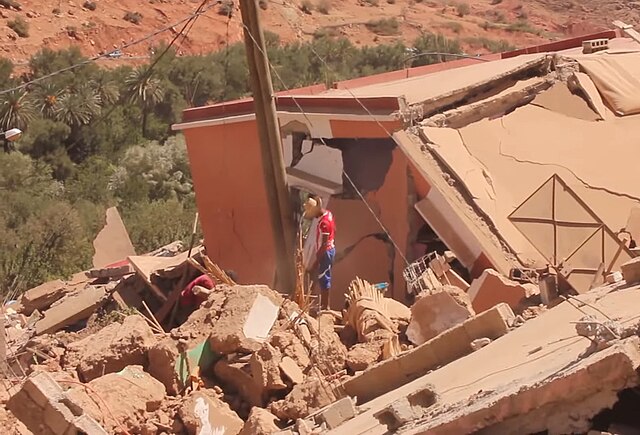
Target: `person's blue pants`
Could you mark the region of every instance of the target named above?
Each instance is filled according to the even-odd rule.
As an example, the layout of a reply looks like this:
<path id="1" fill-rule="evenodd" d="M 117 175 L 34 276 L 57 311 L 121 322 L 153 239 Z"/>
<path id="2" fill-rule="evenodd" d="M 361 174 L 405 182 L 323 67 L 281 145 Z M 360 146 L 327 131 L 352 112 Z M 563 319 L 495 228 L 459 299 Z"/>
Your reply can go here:
<path id="1" fill-rule="evenodd" d="M 329 290 L 331 287 L 331 270 L 333 265 L 335 254 L 335 247 L 329 250 L 325 251 L 319 256 L 318 261 L 318 279 L 319 285 L 321 290 Z"/>

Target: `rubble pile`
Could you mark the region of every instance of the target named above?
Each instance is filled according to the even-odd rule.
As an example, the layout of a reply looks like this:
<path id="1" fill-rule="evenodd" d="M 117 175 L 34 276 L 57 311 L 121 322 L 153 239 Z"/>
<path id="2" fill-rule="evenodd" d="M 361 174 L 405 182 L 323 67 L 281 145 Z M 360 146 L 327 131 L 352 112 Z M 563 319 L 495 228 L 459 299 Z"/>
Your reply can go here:
<path id="1" fill-rule="evenodd" d="M 188 259 L 180 254 L 167 257 L 134 257 L 138 270 L 127 269 L 125 276 L 103 272 L 98 280 L 76 278 L 73 284 L 56 281 L 25 293 L 19 302 L 7 305 L 4 316 L 7 350 L 4 402 L 6 406 L 0 420 L 9 433 L 75 433 L 204 434 L 219 431 L 229 434 L 322 433 L 361 424 L 369 430 L 380 424 L 390 430 L 411 427 L 447 401 L 436 385 L 417 385 L 403 393 L 397 393 L 472 356 L 488 352 L 505 337 L 511 337 L 545 314 L 559 310 L 542 305 L 534 283 L 518 282 L 488 270 L 469 285 L 448 266 L 452 256 L 436 256 L 414 281 L 415 300 L 410 307 L 385 296 L 384 288 L 357 278 L 348 286 L 344 311 L 324 311 L 315 318 L 285 296 L 264 285 L 237 285 L 201 255 Z M 638 324 L 625 325 L 576 310 L 580 315 L 573 324 L 578 335 L 592 341 L 578 356 L 583 359 L 616 346 L 619 340 L 634 338 Z M 193 270 L 219 276 L 214 290 L 181 324 L 175 325 L 166 303 L 177 306 L 176 292 L 196 274 Z M 66 304 L 63 321 L 42 330 L 37 324 Z M 478 298 L 485 293 L 498 301 L 482 310 Z M 634 276 L 634 263 L 623 268 L 626 277 Z M 78 303 L 88 292 L 93 304 Z M 627 385 L 635 385 L 635 379 L 623 373 Z M 397 397 L 380 408 L 382 397 Z M 161 323 L 154 314 L 167 311 Z M 157 265 L 142 266 L 141 258 Z"/>

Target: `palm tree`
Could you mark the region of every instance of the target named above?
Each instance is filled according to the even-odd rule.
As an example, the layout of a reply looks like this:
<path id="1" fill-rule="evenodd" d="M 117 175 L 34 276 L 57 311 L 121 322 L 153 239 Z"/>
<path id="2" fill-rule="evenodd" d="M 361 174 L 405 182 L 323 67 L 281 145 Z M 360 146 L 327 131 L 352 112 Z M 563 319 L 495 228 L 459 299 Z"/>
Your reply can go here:
<path id="1" fill-rule="evenodd" d="M 4 94 L 0 95 L 0 126 L 4 131 L 13 128 L 25 129 L 30 121 L 34 119 L 37 111 L 30 95 L 25 90 L 21 89 L 8 92 Z"/>
<path id="2" fill-rule="evenodd" d="M 65 97 L 65 91 L 50 81 L 49 81 L 37 87 L 33 92 L 34 98 L 34 103 L 36 107 L 45 117 L 54 118 L 61 99 Z"/>
<path id="3" fill-rule="evenodd" d="M 103 71 L 99 76 L 91 80 L 91 84 L 93 88 L 96 92 L 100 99 L 101 105 L 110 105 L 116 103 L 120 96 L 120 91 L 118 86 L 116 82 L 110 79 L 108 75 Z"/>
<path id="4" fill-rule="evenodd" d="M 101 111 L 101 104 L 100 97 L 90 84 L 73 88 L 60 98 L 55 113 L 56 119 L 70 126 L 76 127 L 87 124 Z"/>
<path id="5" fill-rule="evenodd" d="M 164 97 L 164 91 L 159 80 L 152 77 L 145 68 L 138 68 L 130 73 L 129 77 L 125 81 L 129 95 L 130 102 L 139 105 L 142 111 L 142 135 L 147 138 L 147 122 L 149 114 L 153 109 Z"/>

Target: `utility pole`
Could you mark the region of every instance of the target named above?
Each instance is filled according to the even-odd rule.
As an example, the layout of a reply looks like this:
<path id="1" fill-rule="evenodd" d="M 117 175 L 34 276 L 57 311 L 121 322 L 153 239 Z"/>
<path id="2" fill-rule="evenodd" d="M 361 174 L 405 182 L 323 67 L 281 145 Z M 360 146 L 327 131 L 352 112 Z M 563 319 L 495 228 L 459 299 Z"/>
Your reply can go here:
<path id="1" fill-rule="evenodd" d="M 244 36 L 251 81 L 256 119 L 261 146 L 263 172 L 276 255 L 276 289 L 290 294 L 294 291 L 296 274 L 294 248 L 295 228 L 288 189 L 278 120 L 264 36 L 259 19 L 257 0 L 240 0 L 240 6 L 244 28 Z"/>

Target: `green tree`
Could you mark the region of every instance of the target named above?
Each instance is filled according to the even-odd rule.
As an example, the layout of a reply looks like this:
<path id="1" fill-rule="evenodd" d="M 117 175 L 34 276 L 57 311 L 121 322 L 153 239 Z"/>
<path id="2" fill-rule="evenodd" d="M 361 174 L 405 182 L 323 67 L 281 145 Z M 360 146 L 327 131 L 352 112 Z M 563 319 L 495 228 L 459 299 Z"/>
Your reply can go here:
<path id="1" fill-rule="evenodd" d="M 0 95 L 0 127 L 4 130 L 12 128 L 18 128 L 25 130 L 30 121 L 36 118 L 37 110 L 33 100 L 27 92 L 23 90 L 16 90 Z"/>
<path id="2" fill-rule="evenodd" d="M 126 83 L 131 102 L 136 104 L 142 109 L 142 135 L 147 138 L 147 124 L 148 118 L 151 112 L 155 107 L 164 98 L 164 91 L 159 80 L 151 76 L 147 68 L 143 67 L 132 71 L 126 81 Z"/>

